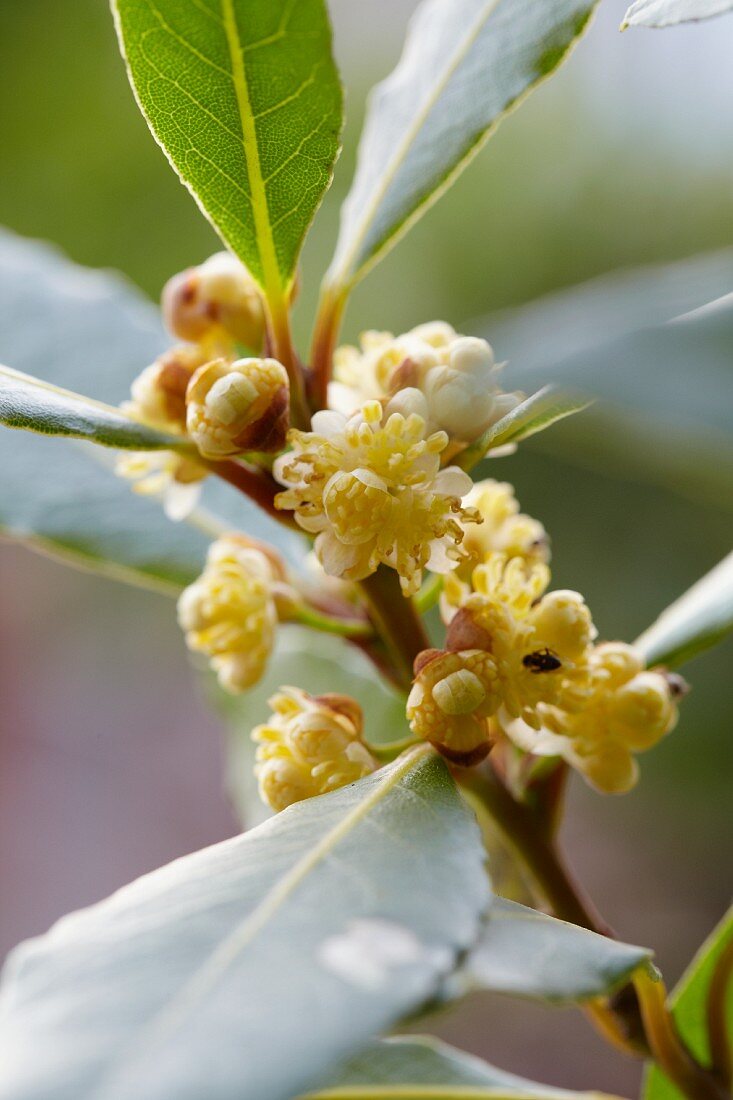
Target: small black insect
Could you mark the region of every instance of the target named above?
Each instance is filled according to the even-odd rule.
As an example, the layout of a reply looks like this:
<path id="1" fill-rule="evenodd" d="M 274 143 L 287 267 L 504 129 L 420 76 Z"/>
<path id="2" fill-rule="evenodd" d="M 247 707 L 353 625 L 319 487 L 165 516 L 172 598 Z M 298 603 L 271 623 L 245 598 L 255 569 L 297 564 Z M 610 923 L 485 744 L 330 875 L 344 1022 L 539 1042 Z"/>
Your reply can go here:
<path id="1" fill-rule="evenodd" d="M 559 670 L 562 664 L 561 660 L 545 647 L 544 649 L 533 652 L 524 656 L 522 660 L 524 667 L 535 674 Z"/>

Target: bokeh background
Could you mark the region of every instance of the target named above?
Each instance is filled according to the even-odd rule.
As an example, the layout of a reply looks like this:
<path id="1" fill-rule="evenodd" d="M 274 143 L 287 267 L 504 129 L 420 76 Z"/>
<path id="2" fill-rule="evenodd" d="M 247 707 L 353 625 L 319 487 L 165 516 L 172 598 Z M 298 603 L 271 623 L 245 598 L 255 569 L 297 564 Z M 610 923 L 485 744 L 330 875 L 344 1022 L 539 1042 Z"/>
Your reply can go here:
<path id="1" fill-rule="evenodd" d="M 617 32 L 626 3 L 605 0 L 589 34 L 564 69 L 505 124 L 455 187 L 357 291 L 347 321 L 348 336 L 368 327 L 403 329 L 437 316 L 460 322 L 621 267 L 677 258 L 733 244 L 733 17 L 672 30 Z M 92 902 L 146 870 L 233 833 L 238 825 L 224 790 L 222 732 L 191 676 L 170 600 L 82 574 L 10 544 L 0 546 L 0 954 L 72 908 Z M 109 12 L 102 0 L 5 0 L 0 5 L 0 222 L 26 235 L 50 239 L 80 263 L 121 269 L 154 298 L 168 275 L 215 250 L 215 238 L 151 139 L 134 105 L 116 48 Z M 572 861 L 611 923 L 628 939 L 653 946 L 669 979 L 673 981 L 728 902 L 731 859 L 731 647 L 728 643 L 687 667 L 694 689 L 677 732 L 642 760 L 643 783 L 624 799 L 603 799 L 574 783 L 565 834 Z M 574 445 L 571 425 L 561 425 L 502 464 L 498 475 L 515 481 L 523 507 L 543 520 L 553 536 L 555 582 L 585 591 L 603 636 L 631 639 L 672 599 L 731 549 L 731 502 L 697 499 L 693 483 L 648 474 L 643 458 L 618 468 L 606 452 Z M 484 996 L 434 1023 L 439 1034 L 510 1069 L 569 1087 L 592 1087 L 629 1095 L 637 1088 L 639 1068 L 603 1046 L 579 1014 Z M 334 243 L 338 207 L 349 183 L 366 90 L 394 64 L 414 0 L 332 0 L 337 52 L 348 90 L 346 145 L 334 183 L 306 249 L 298 329 L 304 339 L 317 281 Z"/>

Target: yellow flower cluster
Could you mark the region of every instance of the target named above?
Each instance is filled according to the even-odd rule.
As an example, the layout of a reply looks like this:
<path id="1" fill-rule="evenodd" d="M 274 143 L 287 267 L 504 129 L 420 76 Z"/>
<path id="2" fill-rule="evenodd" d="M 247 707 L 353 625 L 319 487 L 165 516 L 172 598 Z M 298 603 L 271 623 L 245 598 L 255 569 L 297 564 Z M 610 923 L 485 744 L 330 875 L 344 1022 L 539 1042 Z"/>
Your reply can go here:
<path id="1" fill-rule="evenodd" d="M 275 460 L 274 475 L 288 489 L 276 498 L 276 507 L 293 510 L 299 526 L 316 536 L 315 551 L 327 574 L 349 580 L 366 579 L 382 562 L 398 572 L 405 596 L 416 593 L 425 567 L 442 574 L 454 568 L 462 557 L 463 524 L 479 519 L 472 509 L 465 509 L 460 502 L 471 487 L 471 478 L 456 466 L 440 470 L 440 458 L 449 440 L 444 432 L 429 433 L 423 417 L 385 412 L 376 400 L 348 419 L 334 410 L 315 414 L 311 432 L 291 431 L 292 451 Z"/>
<path id="2" fill-rule="evenodd" d="M 582 682 L 586 676 L 585 656 L 595 633 L 589 612 L 580 594 L 568 591 L 545 592 L 550 578 L 546 564 L 495 553 L 473 571 L 470 587 L 454 575 L 446 579 L 444 608 L 449 622 L 445 653 L 419 662 L 415 684 L 407 704 L 412 731 L 432 741 L 446 755 L 457 762 L 470 763 L 486 754 L 496 730 L 487 722 L 492 717 L 499 724 L 520 717 L 528 727 L 540 728 L 539 703 L 556 703 L 568 687 Z M 472 689 L 460 693 L 460 721 L 441 719 L 455 704 L 454 686 L 470 685 Z M 482 692 L 474 680 L 480 680 Z"/>
<path id="3" fill-rule="evenodd" d="M 366 400 L 379 399 L 390 412 L 399 412 L 406 416 L 416 413 L 425 420 L 428 431 L 446 431 L 450 442 L 446 459 L 476 438 L 517 404 L 521 395 L 502 392 L 496 383 L 498 369 L 492 348 L 485 340 L 458 335 L 451 326 L 443 322 L 433 322 L 419 326 L 397 338 L 390 332 L 365 332 L 360 339 L 360 347 L 344 346 L 335 353 L 335 380 L 329 388 L 329 405 L 347 415 L 353 414 Z"/>
<path id="4" fill-rule="evenodd" d="M 638 778 L 638 765 L 633 755 L 649 749 L 676 726 L 677 702 L 687 689 L 681 677 L 661 671 L 646 670 L 640 655 L 630 646 L 617 641 L 594 646 L 588 657 L 588 680 L 581 690 L 570 690 L 561 701 L 563 707 L 539 705 L 542 726 L 539 732 L 529 730 L 520 723 L 509 724 L 506 733 L 519 747 L 539 755 L 559 755 L 580 772 L 594 787 L 605 793 L 622 793 L 634 786 Z"/>
<path id="5" fill-rule="evenodd" d="M 283 573 L 276 558 L 243 537 L 229 536 L 219 539 L 210 547 L 205 568 L 201 576 L 183 592 L 178 601 L 178 618 L 190 649 L 208 656 L 222 687 L 233 694 L 253 686 L 262 676 L 273 646 L 277 621 L 275 588 Z"/>
<path id="6" fill-rule="evenodd" d="M 328 695 L 314 697 L 296 688 L 285 687 L 268 701 L 273 713 L 269 721 L 255 728 L 251 736 L 258 743 L 256 771 L 261 797 L 274 810 L 279 811 L 296 802 L 334 790 L 361 778 L 375 770 L 376 762 L 362 740 L 362 713 L 357 703 L 348 696 Z"/>
<path id="7" fill-rule="evenodd" d="M 587 606 L 577 591 L 549 591 L 548 543 L 542 526 L 521 512 L 510 486 L 489 480 L 476 486 L 466 498 L 477 510 L 484 524 L 467 529 L 463 545 L 470 559 L 445 579 L 440 608 L 448 628 L 445 651 L 428 651 L 417 659 L 415 682 L 406 707 L 412 729 L 456 763 L 471 764 L 484 757 L 493 743 L 505 737 L 526 753 L 561 756 L 600 791 L 625 792 L 636 782 L 639 770 L 633 755 L 651 747 L 674 726 L 684 681 L 667 673 L 646 669 L 634 648 L 619 642 L 594 645 L 596 634 Z"/>
<path id="8" fill-rule="evenodd" d="M 244 266 L 228 253 L 221 253 L 171 279 L 163 291 L 163 312 L 170 331 L 185 343 L 172 348 L 144 370 L 132 384 L 130 400 L 122 405 L 125 412 L 146 425 L 176 434 L 189 435 L 204 458 L 219 459 L 249 450 L 276 451 L 283 448 L 289 420 L 289 394 L 287 373 L 282 365 L 273 359 L 236 359 L 237 349 L 243 344 L 258 351 L 264 339 L 264 313 L 259 290 Z M 176 520 L 184 517 L 196 503 L 207 470 L 201 464 L 172 452 L 138 452 L 121 457 L 116 472 L 135 482 L 136 492 L 162 495 L 167 514 Z"/>

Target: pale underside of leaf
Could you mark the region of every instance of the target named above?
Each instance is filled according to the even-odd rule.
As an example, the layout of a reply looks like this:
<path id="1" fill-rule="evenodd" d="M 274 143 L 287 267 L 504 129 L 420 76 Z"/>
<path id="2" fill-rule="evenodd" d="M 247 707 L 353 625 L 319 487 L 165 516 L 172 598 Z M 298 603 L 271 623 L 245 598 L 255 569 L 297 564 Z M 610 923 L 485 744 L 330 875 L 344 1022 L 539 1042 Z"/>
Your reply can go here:
<path id="1" fill-rule="evenodd" d="M 8 962 L 0 1002 L 0 1054 L 4 1069 L 0 1090 L 3 1100 L 22 1094 L 25 1100 L 120 1100 L 143 1094 L 147 1100 L 233 1100 L 247 1094 L 262 1100 L 285 1100 L 322 1079 L 327 1070 L 432 997 L 456 958 L 472 941 L 490 899 L 478 832 L 442 762 L 424 746 L 389 768 L 330 795 L 300 803 L 244 836 L 187 857 L 138 881 L 97 906 L 64 919 L 49 934 L 18 949 Z"/>
<path id="2" fill-rule="evenodd" d="M 47 437 L 0 427 L 0 534 L 104 576 L 174 594 L 200 574 L 208 542 L 224 530 L 241 530 L 275 544 L 293 564 L 302 556 L 300 540 L 264 514 L 230 486 L 213 477 L 204 482 L 204 502 L 209 514 L 198 509 L 186 523 L 174 524 L 164 516 L 158 500 L 132 492 L 131 483 L 112 474 L 113 452 L 81 441 Z M 28 374 L 45 377 L 50 385 L 91 395 L 92 402 L 114 407 L 128 396 L 132 379 L 171 343 L 162 328 L 159 311 L 134 287 L 117 274 L 80 268 L 49 246 L 0 230 L 0 360 Z"/>
<path id="3" fill-rule="evenodd" d="M 508 1100 L 519 1100 L 523 1097 L 538 1100 L 578 1100 L 582 1097 L 601 1097 L 599 1093 L 578 1093 L 537 1083 L 506 1072 L 480 1059 L 427 1036 L 399 1037 L 375 1042 L 334 1073 L 322 1090 L 308 1095 L 308 1100 L 391 1100 Z"/>
<path id="4" fill-rule="evenodd" d="M 655 28 L 662 28 L 686 22 L 702 20 L 725 13 L 733 9 L 733 0 L 636 0 L 627 11 L 621 26 L 622 31 L 630 26 L 643 26 Z"/>
<path id="5" fill-rule="evenodd" d="M 325 280 L 328 287 L 345 289 L 362 277 L 457 176 L 507 113 L 527 92 L 555 69 L 584 28 L 595 5 L 591 0 L 555 0 L 543 5 L 529 5 L 523 0 L 428 0 L 418 10 L 410 27 L 402 57 L 393 74 L 373 90 L 362 137 L 355 179 L 343 208 L 341 229 L 334 259 Z"/>
<path id="6" fill-rule="evenodd" d="M 733 631 L 733 551 L 663 612 L 656 621 L 636 640 L 635 645 L 642 653 L 647 663 L 674 666 L 681 664 L 720 641 Z"/>
<path id="7" fill-rule="evenodd" d="M 562 1003 L 572 1003 L 606 995 L 629 978 L 633 971 L 648 961 L 651 955 L 649 950 L 619 942 L 559 920 L 517 903 L 497 898 L 491 909 L 479 941 L 466 960 L 462 976 L 468 987 Z"/>
<path id="8" fill-rule="evenodd" d="M 331 179 L 341 128 L 341 89 L 331 54 L 331 33 L 324 0 L 200 0 L 186 5 L 177 0 L 112 0 L 119 37 L 136 97 L 157 141 L 215 229 L 252 272 L 272 302 L 281 300 L 292 279 L 303 237 Z"/>

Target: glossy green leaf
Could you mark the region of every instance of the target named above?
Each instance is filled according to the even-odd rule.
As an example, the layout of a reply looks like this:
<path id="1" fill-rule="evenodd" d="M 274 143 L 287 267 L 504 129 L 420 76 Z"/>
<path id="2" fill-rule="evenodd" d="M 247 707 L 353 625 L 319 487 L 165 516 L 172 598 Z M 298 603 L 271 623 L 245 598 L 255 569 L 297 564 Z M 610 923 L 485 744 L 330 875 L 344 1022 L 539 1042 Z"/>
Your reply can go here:
<path id="1" fill-rule="evenodd" d="M 136 1095 L 151 1100 L 233 1100 L 285 1100 L 317 1083 L 331 1066 L 355 1053 L 371 1038 L 426 1001 L 473 939 L 490 898 L 478 830 L 442 761 L 423 746 L 388 768 L 334 793 L 297 804 L 249 833 L 182 859 L 133 883 L 98 905 L 63 919 L 49 934 L 18 948 L 7 965 L 0 1001 L 0 1057 L 3 1067 L 0 1095 L 35 1100 L 123 1100 Z"/>
<path id="2" fill-rule="evenodd" d="M 493 425 L 473 444 L 456 459 L 457 463 L 465 469 L 470 469 L 483 458 L 502 447 L 515 444 L 545 430 L 562 419 L 588 408 L 593 399 L 563 391 L 557 386 L 545 386 L 530 397 L 523 401 Z"/>
<path id="3" fill-rule="evenodd" d="M 353 184 L 343 209 L 340 236 L 326 283 L 334 288 L 347 288 L 369 269 L 437 197 L 446 189 L 512 107 L 559 64 L 586 25 L 596 0 L 550 0 L 541 4 L 527 4 L 525 0 L 425 0 L 412 20 L 401 60 L 392 74 L 372 91 Z"/>
<path id="4" fill-rule="evenodd" d="M 630 26 L 641 26 L 661 28 L 685 22 L 701 20 L 728 12 L 733 8 L 732 0 L 636 0 L 627 11 L 621 26 L 622 31 Z"/>
<path id="5" fill-rule="evenodd" d="M 301 541 L 262 514 L 229 486 L 210 478 L 204 487 L 204 503 L 215 519 L 202 518 L 202 527 L 169 522 L 157 501 L 132 493 L 130 483 L 113 476 L 107 452 L 73 440 L 53 439 L 0 427 L 0 532 L 63 559 L 119 579 L 175 592 L 199 574 L 211 534 L 221 526 L 243 530 L 276 543 L 293 560 L 298 553 Z M 15 368 L 113 405 L 128 397 L 131 380 L 169 344 L 155 307 L 119 275 L 80 268 L 49 247 L 0 230 L 0 359 Z"/>
<path id="6" fill-rule="evenodd" d="M 45 435 L 82 439 L 108 447 L 136 450 L 150 450 L 171 449 L 192 451 L 191 447 L 172 436 L 142 425 L 115 408 L 0 365 L 0 423 L 12 428 L 26 430 Z"/>
<path id="7" fill-rule="evenodd" d="M 679 665 L 720 641 L 733 631 L 733 551 L 661 614 L 654 624 L 637 639 L 635 645 L 640 649 L 649 665 L 661 664 L 668 666 Z"/>
<path id="8" fill-rule="evenodd" d="M 496 898 L 479 941 L 467 960 L 462 980 L 470 987 L 556 1002 L 577 1002 L 605 995 L 624 982 L 634 970 L 650 958 L 650 950 L 613 940 L 507 900 Z"/>
<path id="9" fill-rule="evenodd" d="M 529 1100 L 578 1100 L 582 1097 L 601 1097 L 601 1093 L 591 1092 L 580 1093 L 540 1084 L 501 1070 L 482 1060 L 427 1036 L 409 1036 L 377 1041 L 351 1060 L 331 1077 L 317 1093 L 309 1094 L 308 1100 L 371 1100 L 474 1100 L 500 1100 L 525 1097 Z"/>
<path id="10" fill-rule="evenodd" d="M 290 284 L 306 230 L 328 186 L 338 152 L 341 123 L 341 88 L 331 53 L 331 34 L 325 0 L 113 0 L 119 37 L 137 99 L 154 134 L 172 164 L 222 238 L 243 261 L 271 297 L 279 297 Z"/>
<path id="11" fill-rule="evenodd" d="M 670 999 L 673 1015 L 681 1037 L 694 1055 L 704 1064 L 709 1064 L 710 1058 L 707 1019 L 707 999 L 714 970 L 724 951 L 730 951 L 733 943 L 733 907 L 728 912 L 701 947 L 673 992 Z M 683 1096 L 658 1068 L 650 1067 L 647 1072 L 642 1100 L 684 1100 Z M 733 1044 L 733 997 L 729 989 L 727 1018 L 730 1040 Z"/>

